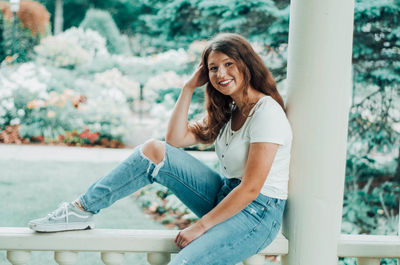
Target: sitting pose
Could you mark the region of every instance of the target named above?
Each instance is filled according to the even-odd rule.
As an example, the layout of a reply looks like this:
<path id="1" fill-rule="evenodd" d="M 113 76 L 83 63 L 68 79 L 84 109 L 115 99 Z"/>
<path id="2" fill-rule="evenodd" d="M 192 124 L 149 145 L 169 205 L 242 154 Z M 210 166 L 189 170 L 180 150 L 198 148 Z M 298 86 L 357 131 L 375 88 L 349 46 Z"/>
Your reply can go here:
<path id="1" fill-rule="evenodd" d="M 35 231 L 50 232 L 93 228 L 93 215 L 120 199 L 133 193 L 146 185 L 156 182 L 167 187 L 201 219 L 178 233 L 175 242 L 182 249 L 169 264 L 218 264 L 222 265 L 235 264 L 257 253 L 271 243 L 279 231 L 287 197 L 288 187 L 290 153 L 292 138 L 291 128 L 286 116 L 283 101 L 277 90 L 274 78 L 246 39 L 236 34 L 224 33 L 219 34 L 210 41 L 202 54 L 202 59 L 198 68 L 182 89 L 170 119 L 166 136 L 166 141 L 150 140 L 134 149 L 133 154 L 108 174 L 94 182 L 83 195 L 73 202 L 64 204 L 46 217 L 30 221 L 28 226 Z M 218 173 L 179 148 L 194 145 L 200 143 L 214 144 L 221 167 L 221 173 Z M 203 119 L 192 123 L 188 123 L 188 110 L 195 89 L 206 84 L 206 113 Z"/>

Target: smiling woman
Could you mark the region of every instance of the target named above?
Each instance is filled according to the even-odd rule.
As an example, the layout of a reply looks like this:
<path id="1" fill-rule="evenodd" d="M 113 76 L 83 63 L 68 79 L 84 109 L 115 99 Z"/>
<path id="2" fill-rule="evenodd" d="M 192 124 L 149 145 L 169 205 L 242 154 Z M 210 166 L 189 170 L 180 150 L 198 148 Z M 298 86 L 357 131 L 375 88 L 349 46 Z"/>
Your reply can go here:
<path id="1" fill-rule="evenodd" d="M 220 92 L 225 95 L 240 97 L 241 89 L 243 89 L 244 83 L 243 73 L 239 71 L 236 61 L 228 56 L 221 52 L 216 51 L 212 51 L 210 54 L 208 59 L 209 77 L 211 84 Z"/>
<path id="2" fill-rule="evenodd" d="M 286 202 L 288 189 L 289 167 L 292 132 L 285 113 L 283 102 L 276 88 L 274 79 L 259 57 L 244 38 L 236 34 L 220 34 L 210 41 L 203 53 L 199 67 L 183 87 L 170 119 L 166 136 L 166 142 L 151 140 L 136 148 L 131 156 L 105 176 L 97 180 L 74 202 L 65 204 L 47 216 L 30 222 L 29 227 L 34 230 L 44 232 L 87 229 L 93 227 L 93 215 L 110 206 L 116 201 L 133 193 L 146 185 L 156 182 L 167 187 L 200 218 L 196 223 L 178 233 L 175 242 L 182 249 L 168 265 L 186 264 L 195 265 L 211 264 L 222 265 L 235 264 L 254 255 L 271 243 L 279 231 Z M 221 174 L 209 168 L 203 163 L 179 148 L 202 143 L 209 144 L 215 142 L 216 150 L 221 167 Z M 202 120 L 189 124 L 188 119 L 188 110 L 194 91 L 207 83 L 206 94 L 206 115 Z"/>

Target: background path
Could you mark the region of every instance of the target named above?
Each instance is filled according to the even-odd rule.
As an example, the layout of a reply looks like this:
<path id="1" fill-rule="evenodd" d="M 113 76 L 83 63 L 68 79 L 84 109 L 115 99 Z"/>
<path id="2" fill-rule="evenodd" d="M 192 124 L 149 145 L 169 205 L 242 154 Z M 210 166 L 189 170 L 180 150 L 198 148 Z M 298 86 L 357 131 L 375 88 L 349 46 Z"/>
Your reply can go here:
<path id="1" fill-rule="evenodd" d="M 122 161 L 132 153 L 132 148 L 115 149 L 109 148 L 95 148 L 75 147 L 55 146 L 33 145 L 24 145 L 0 144 L 0 160 L 11 160 L 40 161 L 47 160 L 45 161 L 76 162 L 118 162 Z M 211 161 L 217 159 L 215 152 L 201 151 L 187 151 L 192 155 L 204 161 Z"/>

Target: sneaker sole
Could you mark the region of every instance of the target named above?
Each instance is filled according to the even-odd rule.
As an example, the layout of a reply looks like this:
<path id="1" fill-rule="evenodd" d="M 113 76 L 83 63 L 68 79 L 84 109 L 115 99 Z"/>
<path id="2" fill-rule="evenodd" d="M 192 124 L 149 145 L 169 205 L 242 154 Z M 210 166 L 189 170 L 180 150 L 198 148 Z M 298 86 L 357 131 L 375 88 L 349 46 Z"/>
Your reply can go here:
<path id="1" fill-rule="evenodd" d="M 41 224 L 37 224 L 29 223 L 29 228 L 37 232 L 56 232 L 67 231 L 82 230 L 93 229 L 95 224 L 91 223 L 79 223 L 59 224 L 45 225 Z"/>

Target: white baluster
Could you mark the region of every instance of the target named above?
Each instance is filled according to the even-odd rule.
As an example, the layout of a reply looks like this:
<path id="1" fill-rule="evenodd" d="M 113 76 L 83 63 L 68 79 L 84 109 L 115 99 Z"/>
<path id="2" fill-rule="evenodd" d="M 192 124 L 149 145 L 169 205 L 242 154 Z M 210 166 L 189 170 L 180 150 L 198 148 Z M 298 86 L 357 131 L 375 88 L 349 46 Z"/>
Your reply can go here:
<path id="1" fill-rule="evenodd" d="M 148 262 L 152 265 L 162 265 L 169 264 L 167 263 L 171 260 L 171 256 L 170 253 L 161 253 L 155 252 L 157 253 L 147 253 L 147 258 Z"/>
<path id="2" fill-rule="evenodd" d="M 246 265 L 263 265 L 265 262 L 265 256 L 263 255 L 255 255 L 243 261 L 243 264 Z"/>
<path id="3" fill-rule="evenodd" d="M 125 256 L 124 258 L 124 253 L 112 252 L 102 252 L 101 255 L 101 259 L 105 265 L 118 265 L 123 263 Z"/>
<path id="4" fill-rule="evenodd" d="M 361 257 L 357 258 L 357 265 L 380 265 L 380 258 L 370 258 Z"/>
<path id="5" fill-rule="evenodd" d="M 56 251 L 54 254 L 55 261 L 60 265 L 72 265 L 76 263 L 77 258 L 77 254 L 76 252 L 68 251 Z"/>
<path id="6" fill-rule="evenodd" d="M 30 251 L 25 251 L 21 250 L 15 251 L 10 250 L 8 251 L 7 252 L 7 259 L 14 265 L 22 265 L 27 264 L 30 258 Z"/>

